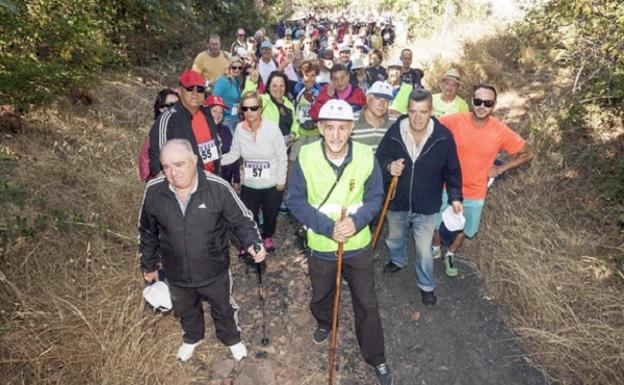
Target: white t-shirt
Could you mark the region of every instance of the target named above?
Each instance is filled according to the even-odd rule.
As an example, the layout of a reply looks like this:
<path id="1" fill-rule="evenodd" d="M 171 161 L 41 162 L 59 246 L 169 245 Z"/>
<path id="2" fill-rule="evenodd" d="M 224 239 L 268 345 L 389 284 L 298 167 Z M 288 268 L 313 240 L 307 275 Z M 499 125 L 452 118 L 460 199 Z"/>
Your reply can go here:
<path id="1" fill-rule="evenodd" d="M 265 63 L 261 58 L 258 63 L 258 70 L 263 83 L 266 85 L 267 82 L 270 75 L 273 71 L 277 70 L 274 60 L 270 59 L 269 63 Z"/>

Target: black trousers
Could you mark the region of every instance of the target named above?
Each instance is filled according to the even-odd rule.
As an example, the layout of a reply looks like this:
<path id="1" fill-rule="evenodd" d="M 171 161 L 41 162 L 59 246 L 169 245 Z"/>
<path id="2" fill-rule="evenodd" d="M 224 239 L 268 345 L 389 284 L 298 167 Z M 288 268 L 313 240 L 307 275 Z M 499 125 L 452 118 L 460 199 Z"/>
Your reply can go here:
<path id="1" fill-rule="evenodd" d="M 263 189 L 255 189 L 243 186 L 241 188 L 241 198 L 245 205 L 252 211 L 255 220 L 259 227 L 258 218 L 259 211 L 262 210 L 263 215 L 262 234 L 263 238 L 271 237 L 275 234 L 278 211 L 281 201 L 282 194 L 274 187 Z"/>
<path id="2" fill-rule="evenodd" d="M 358 256 L 343 259 L 342 268 L 343 277 L 349 285 L 355 318 L 355 326 L 356 334 L 362 355 L 367 363 L 375 366 L 386 362 L 383 331 L 380 319 L 374 284 L 374 274 L 372 253 L 368 251 Z M 327 261 L 311 256 L 309 260 L 309 273 L 313 289 L 313 295 L 310 305 L 311 311 L 319 326 L 324 329 L 331 331 L 333 303 L 335 288 L 336 269 L 337 263 L 333 261 Z"/>
<path id="3" fill-rule="evenodd" d="M 194 343 L 205 337 L 204 313 L 201 299 L 206 299 L 209 304 L 217 338 L 227 346 L 231 346 L 241 341 L 240 330 L 238 323 L 238 306 L 231 296 L 232 287 L 229 271 L 227 271 L 214 282 L 206 286 L 198 287 L 182 287 L 169 284 L 174 313 L 179 318 L 183 332 L 183 343 Z"/>

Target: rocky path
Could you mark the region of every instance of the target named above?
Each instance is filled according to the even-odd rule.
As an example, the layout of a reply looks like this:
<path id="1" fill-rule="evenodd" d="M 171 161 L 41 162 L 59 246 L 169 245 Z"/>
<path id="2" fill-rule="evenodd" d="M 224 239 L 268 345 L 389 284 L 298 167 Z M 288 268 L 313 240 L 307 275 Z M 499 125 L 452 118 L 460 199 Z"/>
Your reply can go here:
<path id="1" fill-rule="evenodd" d="M 436 261 L 436 275 L 439 285 L 436 291 L 439 301 L 434 307 L 425 308 L 421 302 L 412 265 L 392 275 L 381 272 L 388 257 L 382 243 L 375 255 L 376 271 L 375 278 L 386 341 L 387 355 L 394 374 L 394 385 L 499 385 L 503 384 L 534 385 L 550 383 L 538 371 L 528 366 L 522 351 L 515 342 L 513 334 L 502 323 L 496 306 L 480 293 L 478 277 L 469 266 L 469 260 L 460 261 L 460 275 L 455 278 L 446 277 L 442 261 Z M 234 362 L 225 348 L 209 333 L 207 341 L 201 348 L 211 350 L 212 362 L 207 362 L 199 356 L 190 362 L 197 368 L 197 376 L 190 380 L 190 384 L 253 385 L 308 385 L 327 384 L 327 359 L 328 345 L 315 345 L 311 338 L 315 325 L 308 308 L 311 292 L 305 256 L 293 245 L 293 230 L 286 218 L 280 217 L 276 239 L 280 247 L 278 252 L 270 257 L 268 269 L 264 275 L 268 334 L 270 345 L 261 346 L 261 315 L 259 308 L 255 270 L 249 269 L 240 261 L 233 259 L 232 267 L 235 286 L 235 295 L 241 306 L 240 316 L 244 339 L 250 349 L 250 357 L 239 363 Z M 350 299 L 348 287 L 343 284 L 337 359 L 336 385 L 371 385 L 376 383 L 372 368 L 363 362 L 355 337 Z"/>

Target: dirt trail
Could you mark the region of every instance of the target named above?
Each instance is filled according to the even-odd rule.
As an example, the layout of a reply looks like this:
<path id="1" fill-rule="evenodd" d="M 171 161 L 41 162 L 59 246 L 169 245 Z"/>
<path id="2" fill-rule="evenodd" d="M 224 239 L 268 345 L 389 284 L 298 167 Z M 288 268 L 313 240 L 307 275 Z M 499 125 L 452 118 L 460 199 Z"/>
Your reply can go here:
<path id="1" fill-rule="evenodd" d="M 391 276 L 381 272 L 388 258 L 385 246 L 381 244 L 375 256 L 376 273 L 375 278 L 386 341 L 387 356 L 394 371 L 394 385 L 491 384 L 517 384 L 536 385 L 550 383 L 538 371 L 528 366 L 523 352 L 515 342 L 514 336 L 504 325 L 499 315 L 499 309 L 479 292 L 480 280 L 466 259 L 460 259 L 460 275 L 455 278 L 446 277 L 442 261 L 436 261 L 435 275 L 438 280 L 438 304 L 427 309 L 422 305 L 413 270 L 413 249 L 410 248 L 411 262 L 409 266 Z M 269 266 L 265 276 L 268 330 L 271 343 L 267 348 L 261 345 L 261 322 L 254 271 L 234 259 L 232 267 L 235 284 L 235 295 L 240 303 L 244 339 L 250 347 L 250 357 L 241 363 L 235 363 L 224 349 L 211 335 L 201 349 L 217 353 L 212 362 L 206 363 L 199 356 L 191 361 L 196 375 L 191 384 L 278 385 L 327 384 L 327 345 L 315 345 L 311 339 L 315 324 L 307 307 L 311 295 L 309 279 L 307 275 L 307 260 L 291 243 L 294 238 L 288 220 L 281 216 L 276 240 L 281 247 L 278 252 L 270 257 Z M 342 290 L 336 385 L 363 385 L 376 384 L 372 369 L 361 358 L 355 337 L 349 290 L 345 283 Z"/>
<path id="2" fill-rule="evenodd" d="M 494 385 L 507 384 L 528 385 L 551 384 L 550 380 L 529 364 L 531 360 L 516 342 L 516 336 L 504 325 L 499 307 L 481 292 L 482 282 L 469 257 L 474 249 L 468 241 L 459 257 L 460 275 L 454 278 L 447 277 L 441 259 L 435 262 L 438 304 L 425 309 L 415 282 L 413 241 L 408 248 L 409 266 L 394 274 L 385 274 L 381 271 L 389 258 L 385 246 L 381 241 L 375 255 L 375 279 L 386 342 L 386 353 L 394 374 L 394 385 Z M 235 295 L 240 304 L 244 338 L 250 348 L 250 358 L 236 364 L 213 337 L 203 349 L 218 350 L 217 356 L 210 365 L 193 358 L 193 365 L 200 371 L 191 384 L 278 385 L 314 385 L 327 383 L 327 345 L 316 346 L 311 340 L 315 324 L 308 307 L 311 294 L 306 258 L 294 245 L 293 229 L 286 217 L 280 216 L 276 238 L 280 250 L 269 259 L 269 268 L 265 276 L 268 326 L 271 343 L 267 348 L 261 345 L 261 322 L 256 291 L 256 275 L 242 263 L 233 259 L 232 267 L 235 284 Z M 377 383 L 372 370 L 361 358 L 354 331 L 352 310 L 348 286 L 343 284 L 340 317 L 336 385 L 368 385 Z M 525 118 L 527 97 L 531 97 L 536 88 L 527 85 L 525 92 L 507 92 L 500 95 L 497 115 L 513 126 Z M 453 56 L 458 59 L 462 51 L 457 49 Z M 428 62 L 434 59 L 423 57 L 421 61 Z"/>

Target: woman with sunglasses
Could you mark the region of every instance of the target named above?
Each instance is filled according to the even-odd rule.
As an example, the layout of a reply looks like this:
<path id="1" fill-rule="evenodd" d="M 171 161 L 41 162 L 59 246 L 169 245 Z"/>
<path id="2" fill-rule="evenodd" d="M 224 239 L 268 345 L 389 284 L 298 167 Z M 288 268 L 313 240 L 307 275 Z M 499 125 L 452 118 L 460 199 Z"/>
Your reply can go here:
<path id="1" fill-rule="evenodd" d="M 288 77 L 283 71 L 273 71 L 269 76 L 266 86 L 266 92 L 261 95 L 263 105 L 262 118 L 274 123 L 278 126 L 283 136 L 287 147 L 291 146 L 299 135 L 299 124 L 295 114 L 295 109 L 293 104 L 286 96 L 288 84 Z M 253 91 L 257 90 L 259 78 L 259 71 L 253 70 L 245 83 L 244 92 Z"/>
<path id="2" fill-rule="evenodd" d="M 275 245 L 272 239 L 276 228 L 276 222 L 281 195 L 285 187 L 288 162 L 286 148 L 282 134 L 277 124 L 264 118 L 262 111 L 264 98 L 255 92 L 251 91 L 243 93 L 241 100 L 241 110 L 243 119 L 237 126 L 230 151 L 221 158 L 221 165 L 230 165 L 242 157 L 243 163 L 243 169 L 241 193 L 241 199 L 252 212 L 257 223 L 260 209 L 263 215 L 262 235 L 264 248 L 270 252 L 275 252 Z"/>
<path id="3" fill-rule="evenodd" d="M 233 130 L 239 122 L 239 107 L 241 95 L 241 91 L 244 77 L 243 76 L 243 60 L 234 56 L 225 74 L 218 78 L 213 88 L 212 95 L 221 97 L 228 108 L 224 113 L 224 124 L 231 128 Z"/>
<path id="4" fill-rule="evenodd" d="M 154 121 L 159 117 L 158 116 L 179 101 L 179 94 L 170 88 L 160 90 L 156 97 L 153 108 L 154 112 Z M 148 154 L 150 142 L 148 135 L 144 142 L 138 160 L 140 180 L 146 182 L 151 179 L 150 172 L 149 154 Z"/>

